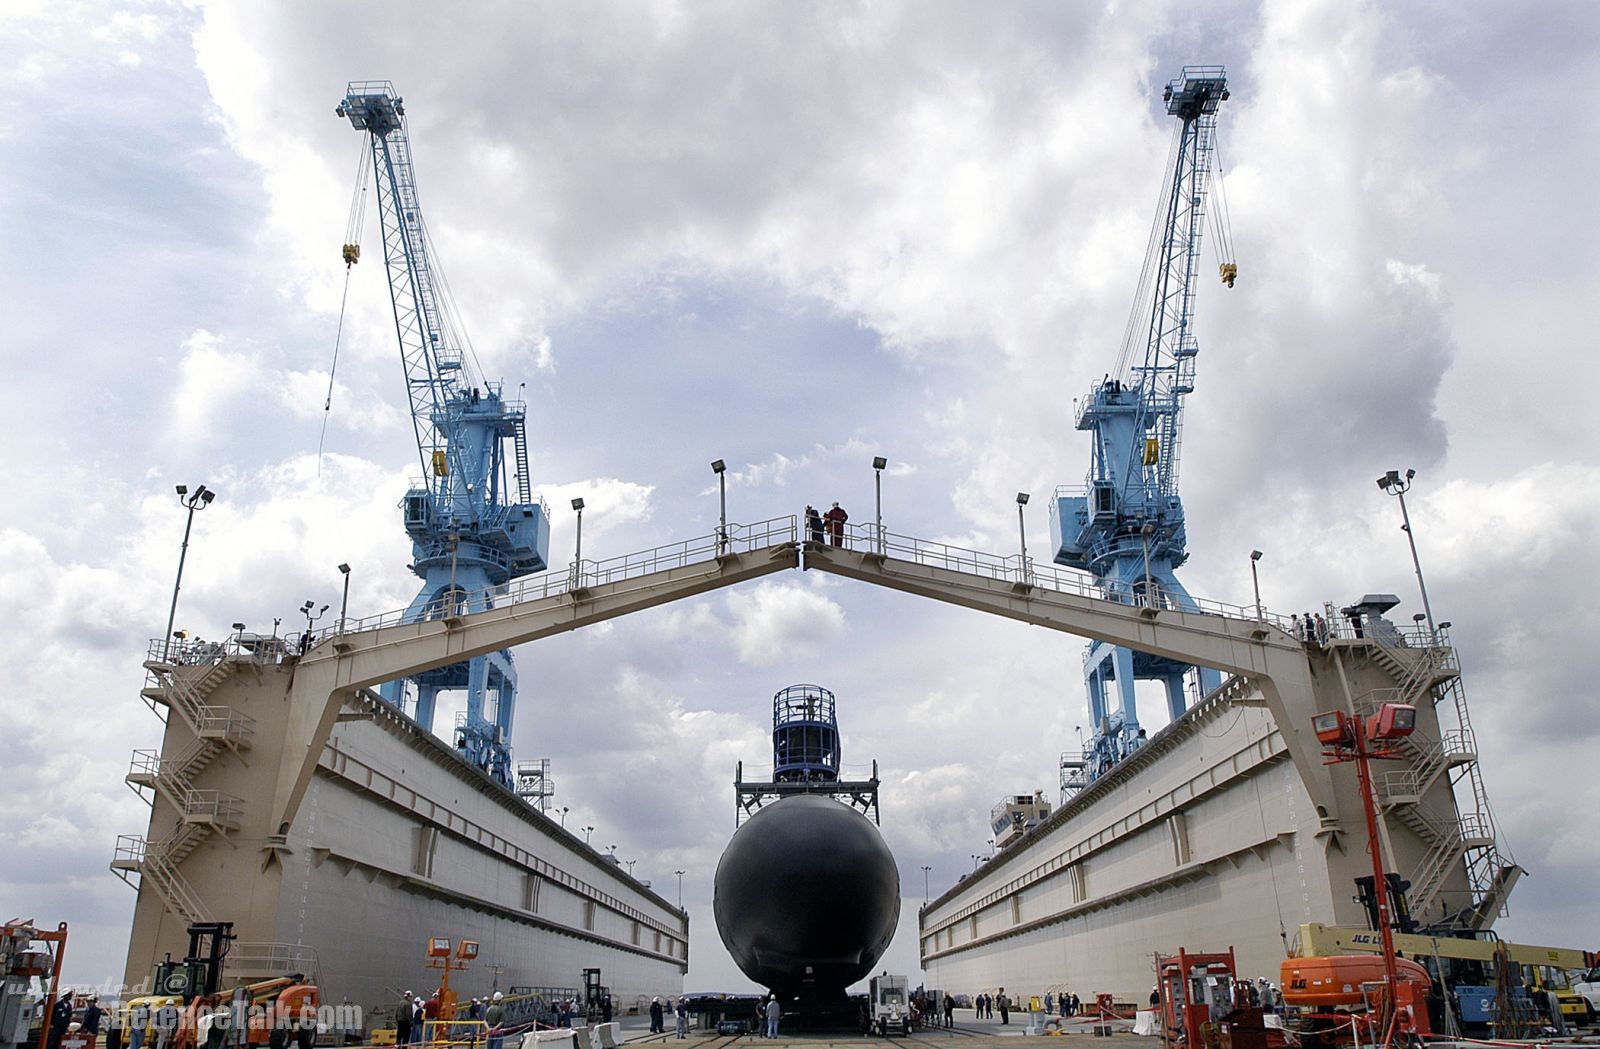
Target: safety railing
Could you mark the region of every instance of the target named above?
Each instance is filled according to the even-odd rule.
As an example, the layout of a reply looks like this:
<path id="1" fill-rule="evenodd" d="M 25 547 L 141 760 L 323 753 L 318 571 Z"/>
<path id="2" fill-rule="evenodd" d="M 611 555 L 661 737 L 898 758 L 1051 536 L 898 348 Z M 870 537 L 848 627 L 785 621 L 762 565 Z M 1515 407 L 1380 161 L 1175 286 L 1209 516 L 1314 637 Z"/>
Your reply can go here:
<path id="1" fill-rule="evenodd" d="M 1416 799 L 1436 781 L 1438 776 L 1450 765 L 1476 755 L 1475 741 L 1470 731 L 1453 730 L 1443 734 L 1439 740 L 1421 746 L 1419 755 L 1411 768 L 1384 773 L 1380 783 L 1382 797 L 1392 802 Z"/>
<path id="2" fill-rule="evenodd" d="M 570 574 L 575 588 L 609 584 L 656 572 L 706 562 L 726 553 L 746 553 L 796 542 L 798 538 L 798 519 L 791 515 L 749 524 L 729 523 L 725 534 L 711 534 L 598 561 L 585 560 L 577 563 Z"/>
<path id="3" fill-rule="evenodd" d="M 1451 872 L 1468 851 L 1494 848 L 1493 831 L 1481 816 L 1471 815 L 1452 820 L 1439 820 L 1417 813 L 1417 818 L 1437 836 L 1434 845 L 1411 874 L 1413 904 L 1419 911 L 1427 909 Z"/>
<path id="4" fill-rule="evenodd" d="M 407 608 L 347 620 L 344 629 L 353 632 L 399 625 L 419 619 L 436 619 L 453 614 L 460 615 L 554 596 L 574 590 L 629 580 L 660 571 L 714 561 L 720 553 L 749 553 L 798 541 L 798 520 L 793 514 L 751 523 L 729 522 L 725 534 L 713 533 L 596 561 L 586 558 L 571 564 L 565 572 L 551 571 L 519 580 L 508 585 L 475 592 L 459 591 L 442 607 L 424 609 L 424 615 L 417 617 Z M 307 634 L 289 634 L 286 640 L 291 651 L 303 651 L 341 632 L 337 625 Z"/>
<path id="5" fill-rule="evenodd" d="M 980 577 L 1127 605 L 1263 621 L 1293 634 L 1294 618 L 1247 605 L 1171 593 L 1154 584 L 1149 587 L 1118 581 L 1101 584 L 1088 574 L 1017 553 L 1005 555 L 894 533 L 873 523 L 845 524 L 835 532 L 823 521 L 817 529 L 803 528 L 795 514 L 749 523 L 729 523 L 725 530 L 605 559 L 580 559 L 561 571 L 550 571 L 481 591 L 456 591 L 446 600 L 418 612 L 410 607 L 346 620 L 320 629 L 267 636 L 240 633 L 218 641 L 154 639 L 150 646 L 150 659 L 181 664 L 214 664 L 233 657 L 271 664 L 290 654 L 300 654 L 342 632 L 356 632 L 472 613 L 623 581 L 674 568 L 710 562 L 723 554 L 755 552 L 805 540 Z M 1329 637 L 1353 636 L 1353 628 L 1341 621 L 1329 620 Z M 1398 638 L 1422 641 L 1423 633 L 1396 628 Z"/>
<path id="6" fill-rule="evenodd" d="M 184 666 L 215 665 L 229 659 L 240 659 L 262 663 L 273 663 L 281 659 L 289 647 L 289 637 L 239 632 L 214 641 L 197 638 L 173 639 L 154 638 L 148 643 L 147 661 Z"/>
<path id="7" fill-rule="evenodd" d="M 114 846 L 113 867 L 120 865 L 136 868 L 143 863 L 148 847 L 147 840 L 141 835 L 118 835 Z"/>
<path id="8" fill-rule="evenodd" d="M 204 909 L 197 895 L 178 871 L 176 865 L 167 859 L 168 845 L 173 839 L 151 842 L 138 835 L 118 835 L 111 868 L 127 881 L 131 873 L 137 872 L 141 878 L 148 878 L 158 893 L 173 911 L 188 924 L 204 920 Z M 173 838 L 184 837 L 181 829 Z"/>
<path id="9" fill-rule="evenodd" d="M 203 735 L 209 737 L 213 736 L 237 743 L 248 742 L 253 733 L 254 719 L 226 707 L 210 705 L 200 705 L 196 712 L 196 728 Z"/>
<path id="10" fill-rule="evenodd" d="M 255 941 L 237 941 L 230 946 L 224 965 L 226 972 L 253 977 L 278 977 L 298 973 L 315 981 L 320 971 L 320 959 L 316 948 L 308 945 L 279 942 Z"/>
<path id="11" fill-rule="evenodd" d="M 841 781 L 854 782 L 864 782 L 870 780 L 875 772 L 872 763 L 840 764 L 836 778 Z M 747 763 L 741 763 L 741 776 L 745 783 L 758 783 L 771 782 L 775 774 L 774 766 L 768 765 L 754 766 Z"/>
<path id="12" fill-rule="evenodd" d="M 161 759 L 159 751 L 151 750 L 135 750 L 132 755 L 127 777 L 142 776 L 152 778 L 160 777 L 164 772 L 164 768 L 169 765 Z"/>
<path id="13" fill-rule="evenodd" d="M 215 789 L 189 789 L 184 796 L 184 811 L 186 818 L 201 820 L 217 825 L 232 827 L 237 826 L 244 807 L 244 799 Z"/>
<path id="14" fill-rule="evenodd" d="M 1248 606 L 1159 592 L 1152 599 L 1122 584 L 1100 584 L 1087 574 L 1017 554 L 1003 555 L 903 535 L 878 528 L 874 523 L 846 524 L 837 532 L 829 530 L 825 521 L 820 543 L 864 553 L 877 553 L 886 557 L 1000 581 L 1007 581 L 1068 594 L 1129 605 L 1252 619 L 1256 618 L 1255 606 Z M 1289 618 L 1263 611 L 1262 619 L 1287 630 Z M 807 537 L 817 541 L 813 531 Z"/>

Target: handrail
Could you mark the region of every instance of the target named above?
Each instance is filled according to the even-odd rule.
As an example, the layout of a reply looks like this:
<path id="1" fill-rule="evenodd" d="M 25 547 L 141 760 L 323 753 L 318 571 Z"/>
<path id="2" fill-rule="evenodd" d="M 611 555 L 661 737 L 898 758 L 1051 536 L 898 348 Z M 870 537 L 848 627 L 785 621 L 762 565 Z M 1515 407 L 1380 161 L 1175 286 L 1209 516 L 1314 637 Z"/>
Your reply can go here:
<path id="1" fill-rule="evenodd" d="M 184 664 L 215 664 L 231 658 L 271 664 L 304 652 L 344 631 L 356 632 L 481 611 L 631 579 L 662 570 L 709 562 L 726 553 L 750 553 L 814 538 L 802 532 L 798 515 L 786 515 L 746 524 L 729 522 L 723 535 L 716 531 L 612 558 L 574 561 L 565 572 L 547 571 L 484 590 L 456 592 L 451 602 L 423 610 L 420 616 L 409 607 L 356 618 L 311 631 L 268 636 L 239 633 L 218 641 L 187 640 L 173 644 L 159 638 L 151 641 L 149 659 Z M 837 541 L 824 523 L 822 543 L 986 578 L 1127 605 L 1257 620 L 1294 633 L 1294 617 L 1242 604 L 1159 591 L 1149 596 L 1120 581 L 1098 582 L 1090 574 L 1019 554 L 998 554 L 905 535 L 865 522 L 844 525 Z M 1384 645 L 1439 650 L 1440 665 L 1448 667 L 1455 661 L 1445 632 L 1370 620 L 1363 636 Z M 1355 625 L 1337 614 L 1329 614 L 1326 639 L 1355 639 Z"/>

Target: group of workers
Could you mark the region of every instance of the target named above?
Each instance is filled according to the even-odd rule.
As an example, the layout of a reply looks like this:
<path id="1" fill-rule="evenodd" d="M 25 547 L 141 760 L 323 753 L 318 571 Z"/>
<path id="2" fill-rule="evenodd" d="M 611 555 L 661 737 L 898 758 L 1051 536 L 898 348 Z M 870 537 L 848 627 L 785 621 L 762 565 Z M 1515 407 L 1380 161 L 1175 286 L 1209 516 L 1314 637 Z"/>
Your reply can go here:
<path id="1" fill-rule="evenodd" d="M 813 507 L 808 505 L 805 509 L 806 528 L 809 541 L 818 545 L 822 545 L 829 540 L 834 547 L 842 547 L 844 539 L 844 527 L 849 518 L 847 513 L 836 500 L 826 513 L 820 513 Z"/>
<path id="2" fill-rule="evenodd" d="M 396 1010 L 396 1045 L 403 1045 L 448 1040 L 454 1040 L 440 1026 L 453 1021 L 482 1022 L 490 1049 L 500 1049 L 501 1036 L 496 1033 L 504 1020 L 503 992 L 495 991 L 490 995 L 470 999 L 464 1009 L 457 1009 L 453 1003 L 447 1003 L 441 988 L 425 999 L 406 990 Z"/>
<path id="3" fill-rule="evenodd" d="M 99 1036 L 103 1013 L 96 996 L 91 993 L 86 998 L 82 1020 L 74 1020 L 76 1009 L 74 992 L 64 989 L 49 1011 L 48 1028 L 46 1034 L 46 1049 L 59 1049 L 63 1038 L 72 1030 L 88 1036 Z"/>
<path id="4" fill-rule="evenodd" d="M 686 1000 L 680 997 L 675 1005 L 669 1000 L 665 1003 L 657 996 L 652 999 L 649 1009 L 650 1025 L 650 1033 L 665 1033 L 664 1019 L 668 1013 L 674 1014 L 676 1021 L 675 1037 L 682 1040 L 688 1036 L 689 1013 Z"/>

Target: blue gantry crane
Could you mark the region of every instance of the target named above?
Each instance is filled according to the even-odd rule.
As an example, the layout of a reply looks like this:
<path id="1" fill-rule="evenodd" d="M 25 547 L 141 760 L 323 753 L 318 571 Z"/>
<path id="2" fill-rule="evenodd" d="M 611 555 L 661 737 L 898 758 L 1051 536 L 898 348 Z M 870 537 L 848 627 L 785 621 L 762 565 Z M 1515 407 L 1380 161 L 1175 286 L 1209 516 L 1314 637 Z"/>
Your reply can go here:
<path id="1" fill-rule="evenodd" d="M 382 227 L 383 254 L 422 474 L 401 500 L 405 528 L 413 543 L 412 569 L 424 583 L 404 615 L 407 622 L 492 608 L 494 591 L 512 579 L 547 568 L 548 513 L 531 493 L 524 403 L 504 398 L 501 385 L 476 378 L 468 369 L 469 348 L 452 309 L 447 286 L 436 267 L 418 199 L 403 102 L 389 81 L 351 82 L 336 113 L 367 135 Z M 503 650 L 381 686 L 383 698 L 404 709 L 409 685 L 415 688 L 415 719 L 432 730 L 438 692 L 466 690 L 466 708 L 454 731 L 454 744 L 465 758 L 503 784 L 512 787 L 509 740 L 513 724 L 517 679 L 510 651 Z M 347 266 L 359 260 L 359 244 L 344 245 Z"/>
<path id="2" fill-rule="evenodd" d="M 1095 384 L 1077 407 L 1076 428 L 1092 433 L 1092 457 L 1085 485 L 1058 488 L 1051 510 L 1055 562 L 1090 572 L 1111 597 L 1152 607 L 1196 607 L 1174 573 L 1188 558 L 1178 472 L 1184 398 L 1193 391 L 1198 345 L 1192 328 L 1194 296 L 1217 109 L 1230 96 L 1222 67 L 1187 67 L 1163 91 L 1167 112 L 1178 119 L 1172 160 L 1117 368 Z M 1219 672 L 1097 642 L 1086 652 L 1084 669 L 1093 726 L 1083 757 L 1083 781 L 1091 781 L 1143 742 L 1135 701 L 1135 680 L 1163 681 L 1172 718 L 1185 710 L 1185 678 L 1195 670 L 1202 695 L 1220 684 Z M 1231 287 L 1237 272 L 1230 256 L 1224 256 L 1221 277 Z M 1107 684 L 1115 681 L 1121 709 L 1108 708 Z"/>

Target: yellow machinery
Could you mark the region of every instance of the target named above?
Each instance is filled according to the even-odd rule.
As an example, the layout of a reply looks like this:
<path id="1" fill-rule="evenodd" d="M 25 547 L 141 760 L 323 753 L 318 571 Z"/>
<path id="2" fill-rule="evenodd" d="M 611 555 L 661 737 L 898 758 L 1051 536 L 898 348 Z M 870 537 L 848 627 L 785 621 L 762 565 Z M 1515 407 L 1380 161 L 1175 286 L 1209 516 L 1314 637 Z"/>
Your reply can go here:
<path id="1" fill-rule="evenodd" d="M 1598 956 L 1592 951 L 1510 943 L 1494 938 L 1468 938 L 1392 933 L 1396 953 L 1423 963 L 1433 960 L 1472 964 L 1480 975 L 1492 973 L 1501 958 L 1517 967 L 1515 983 L 1535 992 L 1547 992 L 1555 997 L 1563 1022 L 1582 1023 L 1594 1020 L 1594 1010 L 1586 998 L 1574 989 L 1566 973 L 1594 969 Z M 1300 926 L 1300 957 L 1315 957 L 1382 952 L 1380 935 L 1372 930 L 1335 927 L 1314 923 Z M 1460 1017 L 1465 1023 L 1495 1023 L 1496 1004 L 1485 999 L 1495 997 L 1481 981 L 1468 982 L 1460 977 L 1451 981 Z M 1460 965 L 1445 967 L 1460 970 Z"/>

